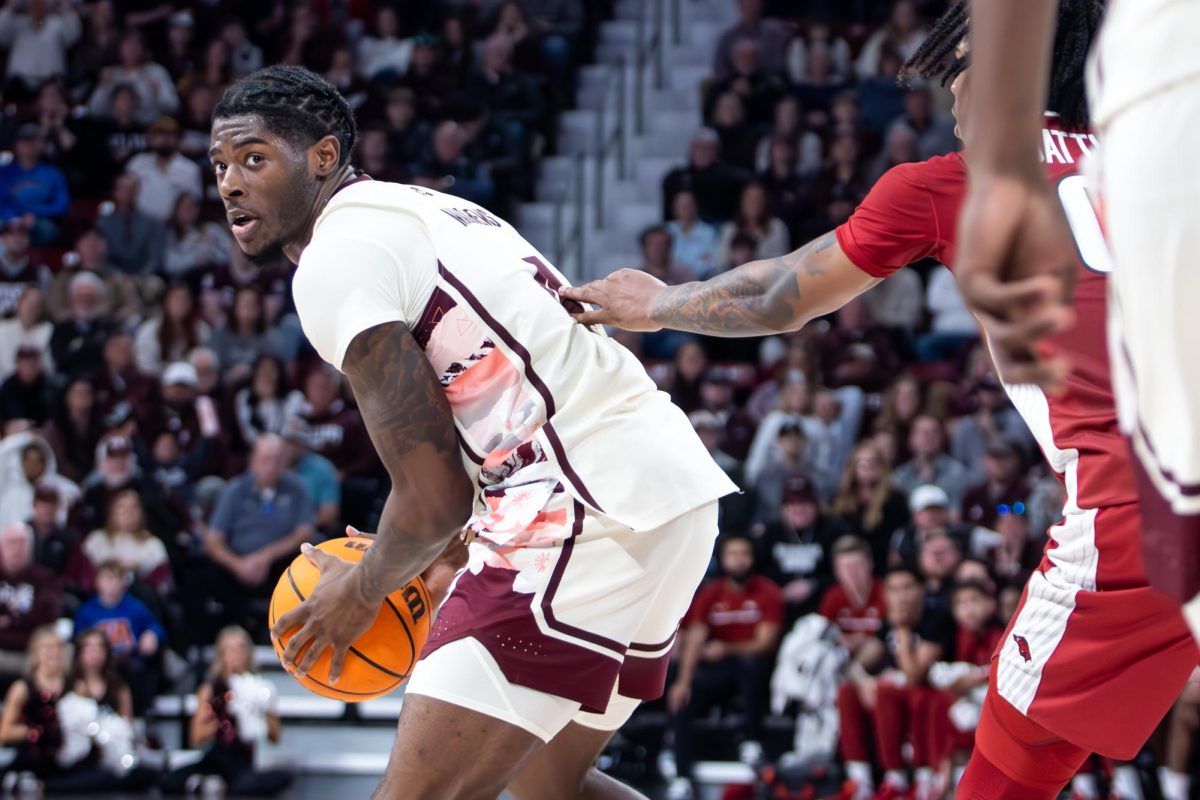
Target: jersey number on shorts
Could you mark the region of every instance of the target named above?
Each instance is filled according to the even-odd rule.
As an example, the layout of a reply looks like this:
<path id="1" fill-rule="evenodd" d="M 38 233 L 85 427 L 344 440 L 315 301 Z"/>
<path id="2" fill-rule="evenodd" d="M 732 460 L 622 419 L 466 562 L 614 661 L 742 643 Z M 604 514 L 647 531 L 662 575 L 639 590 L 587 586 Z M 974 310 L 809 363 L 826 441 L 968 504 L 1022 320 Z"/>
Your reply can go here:
<path id="1" fill-rule="evenodd" d="M 1075 174 L 1063 178 L 1057 185 L 1058 195 L 1074 238 L 1080 258 L 1085 267 L 1094 272 L 1104 274 L 1112 273 L 1113 261 L 1099 220 L 1087 192 L 1087 183 L 1082 175 Z"/>

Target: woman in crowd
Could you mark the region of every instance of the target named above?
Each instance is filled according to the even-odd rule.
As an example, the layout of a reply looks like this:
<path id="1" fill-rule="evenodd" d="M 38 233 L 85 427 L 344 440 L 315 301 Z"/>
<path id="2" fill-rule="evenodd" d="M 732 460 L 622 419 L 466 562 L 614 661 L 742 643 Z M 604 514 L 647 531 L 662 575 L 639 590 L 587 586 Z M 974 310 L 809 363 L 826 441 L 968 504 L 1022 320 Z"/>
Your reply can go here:
<path id="1" fill-rule="evenodd" d="M 269 329 L 262 292 L 256 286 L 243 286 L 235 295 L 232 312 L 225 326 L 215 332 L 212 339 L 212 347 L 224 372 L 227 385 L 235 385 L 249 377 L 256 361 L 263 355 L 278 355 L 279 347 L 278 335 L 274 329 Z"/>
<path id="2" fill-rule="evenodd" d="M 262 434 L 282 432 L 285 422 L 304 401 L 302 393 L 296 390 L 289 390 L 287 373 L 282 362 L 273 355 L 262 355 L 255 361 L 249 383 L 237 391 L 234 397 L 234 411 L 243 445 L 248 451 Z"/>
<path id="3" fill-rule="evenodd" d="M 36 286 L 29 286 L 22 293 L 17 303 L 14 317 L 0 321 L 0 381 L 14 371 L 17 351 L 25 346 L 41 350 L 43 369 L 46 374 L 52 374 L 54 367 L 49 345 L 53 327 L 46 314 L 43 294 Z"/>
<path id="4" fill-rule="evenodd" d="M 95 388 L 90 378 L 81 376 L 71 380 L 68 384 L 53 418 L 45 430 L 45 437 L 55 454 L 60 474 L 78 483 L 84 480 L 94 468 L 96 448 L 104 432 L 104 427 L 99 410 L 95 403 Z"/>
<path id="5" fill-rule="evenodd" d="M 130 687 L 116 670 L 110 645 L 104 633 L 96 629 L 89 629 L 78 635 L 75 642 L 75 654 L 68 682 L 71 691 L 77 695 L 95 700 L 101 707 L 106 707 L 128 721 L 133 721 L 133 701 Z"/>
<path id="6" fill-rule="evenodd" d="M 834 514 L 849 524 L 870 542 L 875 559 L 877 572 L 882 573 L 886 565 L 887 546 L 893 533 L 909 521 L 908 505 L 904 494 L 891 483 L 891 467 L 875 444 L 869 440 L 858 444 L 845 468 L 832 509 Z"/>
<path id="7" fill-rule="evenodd" d="M 730 268 L 730 246 L 736 235 L 743 234 L 750 236 L 757 244 L 755 259 L 770 259 L 784 255 L 788 250 L 790 243 L 787 227 L 781 220 L 771 214 L 765 189 L 761 184 L 752 182 L 742 190 L 737 215 L 721 227 L 716 256 L 717 265 L 722 268 Z"/>
<path id="8" fill-rule="evenodd" d="M 199 762 L 172 772 L 163 781 L 162 788 L 169 793 L 226 788 L 231 795 L 274 796 L 291 784 L 291 775 L 281 771 L 254 769 L 254 749 L 263 740 L 278 742 L 281 735 L 281 722 L 274 709 L 275 699 L 271 685 L 256 674 L 252 660 L 252 644 L 249 634 L 240 627 L 227 627 L 219 633 L 216 643 L 216 658 L 210 669 L 208 679 L 198 688 L 196 708 L 189 726 L 191 746 L 205 748 L 205 753 Z"/>
<path id="9" fill-rule="evenodd" d="M 109 560 L 116 561 L 161 596 L 169 591 L 172 581 L 171 567 L 165 544 L 147 529 L 141 500 L 136 490 L 126 489 L 116 494 L 110 504 L 105 525 L 89 534 L 80 545 L 80 556 L 70 567 L 75 584 L 90 592 L 94 586 L 97 567 Z"/>
<path id="10" fill-rule="evenodd" d="M 52 626 L 45 626 L 37 629 L 31 634 L 27 650 L 27 671 L 25 677 L 14 682 L 6 694 L 0 719 L 0 744 L 16 749 L 16 757 L 8 769 L 4 788 L 11 791 L 16 782 L 9 777 L 28 772 L 43 778 L 56 773 L 58 749 L 62 743 L 62 733 L 57 714 L 57 703 L 67 689 L 67 657 L 65 644 L 60 640 Z"/>
<path id="11" fill-rule="evenodd" d="M 231 259 L 232 242 L 225 227 L 216 223 L 200 221 L 201 208 L 200 199 L 186 191 L 179 196 L 167 225 L 166 242 L 163 265 L 168 280 L 186 279 L 198 271 L 208 267 L 228 265 Z"/>
<path id="12" fill-rule="evenodd" d="M 149 375 L 156 375 L 161 373 L 165 364 L 185 360 L 193 349 L 207 343 L 211 334 L 209 327 L 199 316 L 191 289 L 184 283 L 175 283 L 168 287 L 163 296 L 159 313 L 139 326 L 135 338 L 136 365 L 141 373 Z"/>

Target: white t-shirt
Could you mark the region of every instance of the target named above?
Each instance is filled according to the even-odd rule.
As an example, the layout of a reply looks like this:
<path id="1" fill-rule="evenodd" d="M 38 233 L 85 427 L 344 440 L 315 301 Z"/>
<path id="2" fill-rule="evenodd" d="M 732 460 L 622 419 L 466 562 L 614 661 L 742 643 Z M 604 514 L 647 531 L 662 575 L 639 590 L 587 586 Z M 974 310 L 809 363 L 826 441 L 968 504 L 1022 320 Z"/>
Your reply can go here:
<path id="1" fill-rule="evenodd" d="M 203 196 L 201 171 L 199 165 L 179 153 L 174 153 L 165 170 L 160 168 L 155 154 L 149 152 L 135 155 L 125 169 L 139 178 L 139 187 L 137 207 L 140 212 L 154 219 L 167 220 L 174 211 L 175 203 L 181 194 L 190 193 L 199 198 Z"/>
<path id="2" fill-rule="evenodd" d="M 580 502 L 636 530 L 649 530 L 737 489 L 706 452 L 683 412 L 658 390 L 635 357 L 601 330 L 583 327 L 573 320 L 554 289 L 567 280 L 510 225 L 468 201 L 415 186 L 367 180 L 339 190 L 319 216 L 294 278 L 293 295 L 304 331 L 322 358 L 340 369 L 350 342 L 362 331 L 387 322 L 404 322 L 424 350 L 444 389 L 455 419 L 465 466 L 482 487 L 512 486 L 555 476 Z"/>

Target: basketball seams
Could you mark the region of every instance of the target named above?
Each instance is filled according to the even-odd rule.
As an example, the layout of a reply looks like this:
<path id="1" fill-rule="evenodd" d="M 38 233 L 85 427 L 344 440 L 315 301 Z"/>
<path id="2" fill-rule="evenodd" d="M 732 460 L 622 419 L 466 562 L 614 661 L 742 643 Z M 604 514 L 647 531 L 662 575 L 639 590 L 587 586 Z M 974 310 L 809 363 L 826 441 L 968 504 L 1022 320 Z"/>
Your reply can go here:
<path id="1" fill-rule="evenodd" d="M 413 635 L 403 615 L 396 607 L 389 596 L 385 596 L 384 601 L 386 605 L 390 608 L 400 623 L 405 634 L 409 642 L 410 660 L 406 672 L 406 676 L 412 672 L 418 655 Z"/>

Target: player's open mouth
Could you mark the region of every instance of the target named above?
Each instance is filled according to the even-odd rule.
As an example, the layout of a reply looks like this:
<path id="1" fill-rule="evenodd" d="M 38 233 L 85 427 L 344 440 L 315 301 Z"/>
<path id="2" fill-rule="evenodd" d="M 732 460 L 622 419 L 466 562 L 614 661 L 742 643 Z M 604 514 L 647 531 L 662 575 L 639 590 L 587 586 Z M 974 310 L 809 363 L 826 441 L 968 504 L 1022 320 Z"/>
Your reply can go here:
<path id="1" fill-rule="evenodd" d="M 232 232 L 235 237 L 240 240 L 247 238 L 255 229 L 258 223 L 258 219 L 247 214 L 241 213 L 229 215 L 230 223 Z"/>

